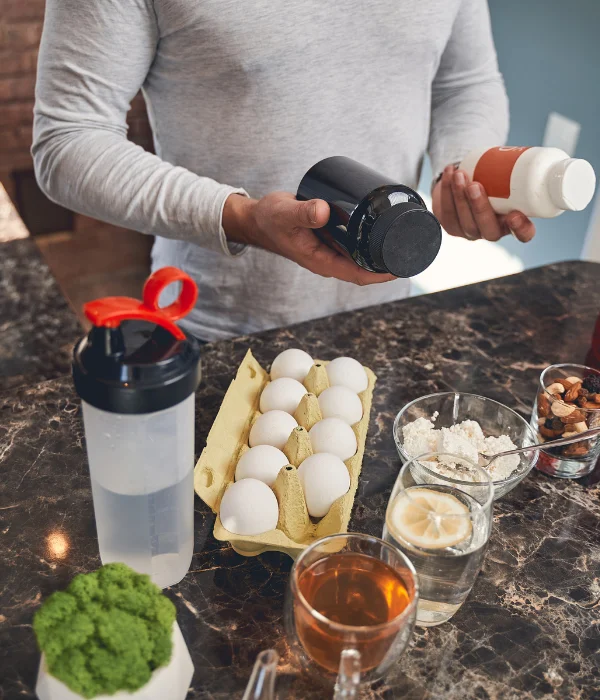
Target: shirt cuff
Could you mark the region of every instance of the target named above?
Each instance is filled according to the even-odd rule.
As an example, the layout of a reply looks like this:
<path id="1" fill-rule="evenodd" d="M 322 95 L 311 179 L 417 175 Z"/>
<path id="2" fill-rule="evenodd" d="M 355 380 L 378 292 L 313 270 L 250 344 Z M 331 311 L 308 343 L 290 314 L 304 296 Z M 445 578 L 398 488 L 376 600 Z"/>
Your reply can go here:
<path id="1" fill-rule="evenodd" d="M 438 180 L 446 167 L 449 165 L 453 165 L 457 167 L 470 150 L 469 148 L 459 147 L 445 147 L 442 153 L 436 154 L 431 154 L 432 168 L 434 176 L 434 183 Z"/>
<path id="2" fill-rule="evenodd" d="M 235 257 L 241 255 L 245 250 L 247 246 L 245 244 L 228 241 L 222 223 L 223 211 L 226 200 L 232 194 L 238 194 L 246 197 L 250 197 L 244 189 L 231 187 L 226 185 L 221 185 L 213 201 L 211 213 L 211 218 L 214 223 L 212 230 L 217 232 L 219 242 L 217 248 L 228 257 Z"/>
<path id="3" fill-rule="evenodd" d="M 450 163 L 448 163 L 438 172 L 436 174 L 431 183 L 430 191 L 433 193 L 435 186 L 439 183 L 442 178 L 444 170 Z M 455 162 L 451 163 L 456 171 L 457 170 L 461 162 Z"/>
<path id="4" fill-rule="evenodd" d="M 243 189 L 239 188 L 228 188 L 229 190 L 220 203 L 219 212 L 219 235 L 222 249 L 225 254 L 230 257 L 236 257 L 240 255 L 245 251 L 247 247 L 245 244 L 236 242 L 229 241 L 226 236 L 222 223 L 223 211 L 226 200 L 231 194 L 238 194 L 247 197 L 249 197 L 248 193 Z"/>
<path id="5" fill-rule="evenodd" d="M 435 182 L 443 172 L 448 165 L 459 165 L 462 161 L 472 150 L 485 147 L 489 148 L 500 145 L 504 142 L 493 135 L 480 135 L 472 136 L 464 135 L 462 138 L 459 134 L 457 139 L 456 134 L 450 143 L 437 140 L 429 152 Z"/>

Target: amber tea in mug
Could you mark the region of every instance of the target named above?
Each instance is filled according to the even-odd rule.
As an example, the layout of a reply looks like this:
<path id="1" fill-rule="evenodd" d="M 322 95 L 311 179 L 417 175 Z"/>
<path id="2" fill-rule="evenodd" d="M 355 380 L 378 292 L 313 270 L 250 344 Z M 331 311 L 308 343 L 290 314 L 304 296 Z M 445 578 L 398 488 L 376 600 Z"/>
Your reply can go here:
<path id="1" fill-rule="evenodd" d="M 361 653 L 361 674 L 381 667 L 384 660 L 390 661 L 402 652 L 411 635 L 416 607 L 417 587 L 410 562 L 395 548 L 388 549 L 381 540 L 363 535 L 338 535 L 318 541 L 303 553 L 294 566 L 291 579 L 295 633 L 305 653 L 322 668 L 336 673 L 343 649 L 355 649 Z M 345 541 L 345 545 L 334 552 L 326 543 L 332 540 Z"/>

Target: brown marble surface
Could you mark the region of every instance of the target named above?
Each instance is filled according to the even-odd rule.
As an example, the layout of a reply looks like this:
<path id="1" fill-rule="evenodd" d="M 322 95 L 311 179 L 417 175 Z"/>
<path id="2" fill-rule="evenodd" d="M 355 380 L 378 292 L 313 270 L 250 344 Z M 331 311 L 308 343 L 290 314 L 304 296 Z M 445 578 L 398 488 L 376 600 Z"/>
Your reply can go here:
<path id="1" fill-rule="evenodd" d="M 229 383 L 248 346 L 264 366 L 286 347 L 301 347 L 324 360 L 348 353 L 374 369 L 378 377 L 363 469 L 350 529 L 380 535 L 386 502 L 399 466 L 391 432 L 394 414 L 407 402 L 429 392 L 452 389 L 476 392 L 501 401 L 528 416 L 540 370 L 556 361 L 583 361 L 600 307 L 600 265 L 564 263 L 485 283 L 408 300 L 205 347 L 202 384 L 198 393 L 196 449 L 199 453 Z M 495 506 L 494 530 L 483 570 L 468 601 L 450 622 L 440 627 L 417 631 L 409 649 L 384 683 L 364 694 L 368 698 L 446 698 L 458 700 L 512 698 L 600 698 L 600 473 L 576 483 L 556 480 L 535 472 Z M 47 594 L 66 585 L 75 573 L 93 570 L 99 563 L 81 421 L 70 378 L 20 388 L 0 397 L 0 697 L 6 700 L 32 698 L 38 657 L 31 627 L 32 614 Z M 283 600 L 291 559 L 273 552 L 247 560 L 211 537 L 214 515 L 196 498 L 194 559 L 188 577 L 167 592 L 177 604 L 180 623 L 197 669 L 188 698 L 218 700 L 240 698 L 258 651 L 273 646 L 281 655 L 277 688 L 279 698 L 326 698 L 326 694 L 303 674 L 284 639 L 282 625 Z"/>
<path id="2" fill-rule="evenodd" d="M 71 353 L 73 344 L 82 331 L 75 315 L 65 300 L 57 283 L 4 190 L 0 184 L 0 391 L 21 385 L 58 377 L 70 371 Z"/>

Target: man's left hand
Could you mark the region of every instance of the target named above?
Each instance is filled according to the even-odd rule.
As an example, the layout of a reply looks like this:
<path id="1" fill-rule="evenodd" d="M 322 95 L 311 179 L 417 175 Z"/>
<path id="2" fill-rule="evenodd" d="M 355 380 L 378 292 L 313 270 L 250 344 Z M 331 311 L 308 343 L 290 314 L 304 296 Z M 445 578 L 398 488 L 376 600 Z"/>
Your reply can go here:
<path id="1" fill-rule="evenodd" d="M 484 239 L 490 241 L 499 241 L 503 236 L 513 233 L 520 242 L 529 242 L 535 235 L 535 224 L 520 212 L 514 211 L 506 215 L 497 215 L 492 208 L 488 197 L 482 185 L 475 182 L 470 182 L 466 173 L 451 166 L 446 166 L 441 179 L 435 186 L 432 195 L 432 210 L 444 229 L 451 235 L 466 238 L 470 240 Z"/>

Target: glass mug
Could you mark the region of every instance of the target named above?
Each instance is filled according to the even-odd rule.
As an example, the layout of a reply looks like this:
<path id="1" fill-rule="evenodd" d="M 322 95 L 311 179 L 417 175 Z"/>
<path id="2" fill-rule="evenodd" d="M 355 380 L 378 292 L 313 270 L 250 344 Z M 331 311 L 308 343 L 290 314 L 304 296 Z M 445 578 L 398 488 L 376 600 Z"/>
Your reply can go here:
<path id="1" fill-rule="evenodd" d="M 370 682 L 381 678 L 404 651 L 412 635 L 418 597 L 418 585 L 415 570 L 410 561 L 394 546 L 378 538 L 362 534 L 337 534 L 317 540 L 298 557 L 291 570 L 289 591 L 286 603 L 286 627 L 291 645 L 303 662 L 304 667 L 326 681 L 335 682 L 338 670 L 349 664 L 354 664 L 353 676 L 357 675 L 359 661 L 361 681 Z"/>
<path id="2" fill-rule="evenodd" d="M 397 547 L 413 563 L 419 579 L 419 596 L 416 623 L 421 626 L 434 626 L 449 620 L 466 600 L 481 568 L 491 531 L 494 488 L 490 476 L 476 465 L 459 456 L 440 453 L 430 453 L 407 462 L 399 473 L 387 507 L 383 538 Z M 439 473 L 432 467 L 439 457 L 449 458 L 460 465 L 455 479 Z"/>
<path id="3" fill-rule="evenodd" d="M 600 393 L 588 391 L 586 396 L 578 396 L 583 380 L 598 377 L 595 381 L 600 383 L 600 371 L 588 366 L 572 364 L 558 364 L 547 367 L 540 376 L 538 389 L 532 411 L 531 426 L 538 436 L 539 442 L 573 436 L 578 432 L 582 432 L 600 426 L 600 404 L 596 399 L 600 397 Z M 536 465 L 537 469 L 551 476 L 561 478 L 574 479 L 586 476 L 594 470 L 596 462 L 600 454 L 600 435 L 571 445 L 555 447 L 540 451 L 540 456 Z M 573 395 L 569 396 L 569 391 L 562 386 L 562 391 L 556 391 L 556 383 L 567 379 L 572 380 L 565 386 L 573 388 Z M 562 415 L 567 411 L 572 411 L 567 416 Z M 562 399 L 567 399 L 566 407 Z"/>

